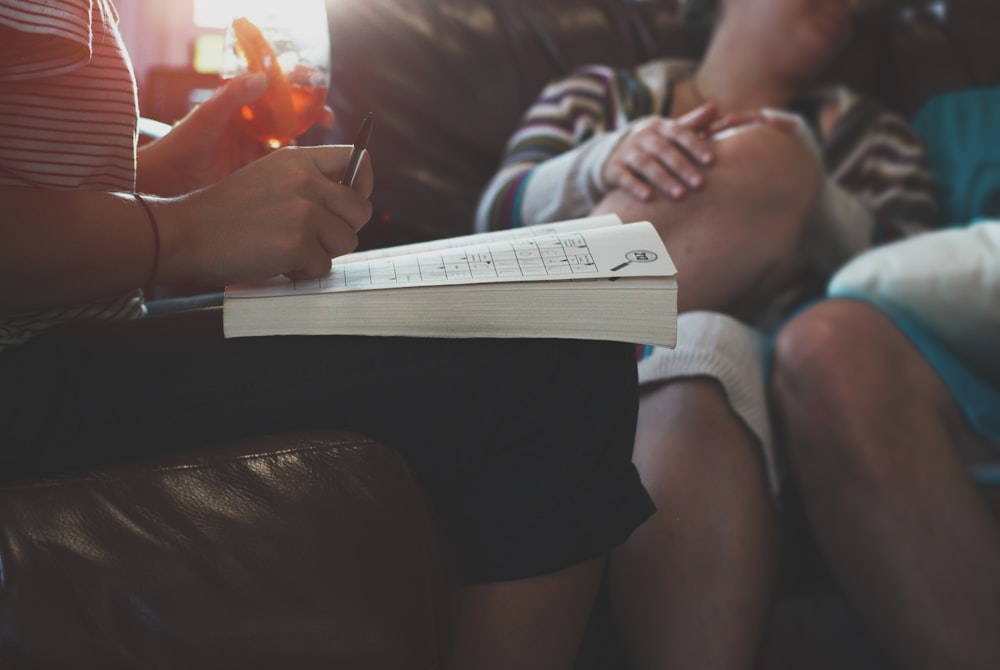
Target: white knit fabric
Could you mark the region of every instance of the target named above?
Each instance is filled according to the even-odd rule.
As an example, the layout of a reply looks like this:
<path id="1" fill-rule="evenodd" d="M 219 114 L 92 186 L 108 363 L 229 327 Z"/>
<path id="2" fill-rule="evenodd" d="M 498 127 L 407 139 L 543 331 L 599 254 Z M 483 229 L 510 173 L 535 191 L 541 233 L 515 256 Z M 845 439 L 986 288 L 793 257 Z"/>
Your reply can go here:
<path id="1" fill-rule="evenodd" d="M 677 323 L 677 343 L 674 349 L 656 347 L 651 354 L 639 362 L 638 370 L 640 385 L 693 377 L 709 377 L 718 381 L 724 390 L 732 408 L 758 440 L 771 490 L 775 495 L 779 491 L 780 472 L 766 400 L 766 383 L 765 360 L 767 341 L 762 333 L 726 315 L 708 312 L 687 312 L 679 315 Z"/>

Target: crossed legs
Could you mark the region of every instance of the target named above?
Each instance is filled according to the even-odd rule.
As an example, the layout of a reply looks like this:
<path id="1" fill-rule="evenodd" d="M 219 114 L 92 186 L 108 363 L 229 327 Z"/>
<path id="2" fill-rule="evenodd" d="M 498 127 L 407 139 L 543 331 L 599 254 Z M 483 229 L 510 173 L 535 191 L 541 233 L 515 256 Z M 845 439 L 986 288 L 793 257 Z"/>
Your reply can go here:
<path id="1" fill-rule="evenodd" d="M 1000 526 L 966 472 L 965 463 L 987 446 L 970 430 L 940 379 L 891 321 L 863 303 L 837 299 L 817 306 L 797 317 L 778 335 L 773 382 L 775 402 L 794 474 L 798 480 L 808 514 L 827 559 L 860 616 L 890 659 L 903 668 L 1000 668 Z"/>

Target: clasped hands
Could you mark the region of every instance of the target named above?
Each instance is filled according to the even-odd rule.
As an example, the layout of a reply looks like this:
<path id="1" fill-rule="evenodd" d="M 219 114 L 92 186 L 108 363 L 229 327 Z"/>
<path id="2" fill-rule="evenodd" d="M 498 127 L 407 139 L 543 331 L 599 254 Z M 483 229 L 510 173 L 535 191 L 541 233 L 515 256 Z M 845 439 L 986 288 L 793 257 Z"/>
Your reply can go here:
<path id="1" fill-rule="evenodd" d="M 798 116 L 778 110 L 768 109 L 737 114 L 721 114 L 714 104 L 708 103 L 675 120 L 654 115 L 635 121 L 609 155 L 603 167 L 602 176 L 608 189 L 623 188 L 642 201 L 649 201 L 658 191 L 674 199 L 681 199 L 689 192 L 701 188 L 705 182 L 705 171 L 715 160 L 714 143 L 731 134 L 761 123 L 794 134 L 802 121 Z"/>

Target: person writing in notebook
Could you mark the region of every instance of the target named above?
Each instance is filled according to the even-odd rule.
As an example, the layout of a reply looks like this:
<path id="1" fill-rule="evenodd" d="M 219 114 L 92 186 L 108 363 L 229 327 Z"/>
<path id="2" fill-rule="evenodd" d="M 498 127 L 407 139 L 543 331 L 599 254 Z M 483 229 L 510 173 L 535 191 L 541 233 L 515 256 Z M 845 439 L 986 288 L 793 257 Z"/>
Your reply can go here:
<path id="1" fill-rule="evenodd" d="M 630 346 L 617 343 L 337 337 L 223 339 L 218 308 L 146 317 L 141 287 L 156 283 L 223 284 L 285 275 L 315 277 L 328 272 L 333 257 L 355 249 L 358 231 L 371 216 L 372 163 L 365 155 L 353 189 L 337 182 L 347 166 L 350 146 L 289 147 L 269 154 L 229 126 L 233 111 L 262 94 L 267 82 L 258 74 L 231 81 L 162 138 L 137 150 L 135 85 L 110 0 L 0 0 L 0 210 L 0 445 L 0 481 L 11 482 L 249 436 L 330 426 L 369 435 L 404 454 L 454 541 L 461 588 L 456 599 L 450 668 L 570 668 L 607 554 L 654 510 L 630 460 L 636 413 L 635 366 Z"/>
<path id="2" fill-rule="evenodd" d="M 507 228 L 612 211 L 625 221 L 648 220 L 656 225 L 678 269 L 678 343 L 676 349 L 646 348 L 640 354 L 641 400 L 634 459 L 660 511 L 611 556 L 611 599 L 626 646 L 638 667 L 751 667 L 770 605 L 777 558 L 777 504 L 782 473 L 767 405 L 765 362 L 769 335 L 791 309 L 821 292 L 826 279 L 840 264 L 870 245 L 933 227 L 938 221 L 922 144 L 903 119 L 839 86 L 821 86 L 819 79 L 850 40 L 858 1 L 844 0 L 688 0 L 685 19 L 709 35 L 701 60 L 656 60 L 628 70 L 598 64 L 582 67 L 544 88 L 512 134 L 497 173 L 484 190 L 476 218 L 479 230 Z"/>

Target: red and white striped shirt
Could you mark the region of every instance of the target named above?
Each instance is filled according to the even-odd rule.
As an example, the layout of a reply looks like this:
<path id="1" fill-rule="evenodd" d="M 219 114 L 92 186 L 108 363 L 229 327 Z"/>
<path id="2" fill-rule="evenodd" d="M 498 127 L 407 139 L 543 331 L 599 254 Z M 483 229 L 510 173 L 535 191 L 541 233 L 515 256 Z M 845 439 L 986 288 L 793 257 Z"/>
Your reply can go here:
<path id="1" fill-rule="evenodd" d="M 46 189 L 80 189 L 132 192 L 135 187 L 138 106 L 134 76 L 117 27 L 117 14 L 110 0 L 0 0 L 0 24 L 14 30 L 14 38 L 0 45 L 0 186 Z M 0 348 L 27 341 L 33 333 L 66 320 L 85 318 L 130 318 L 142 315 L 142 295 L 137 291 L 125 296 L 118 296 L 81 305 L 38 313 L 0 316 Z"/>

